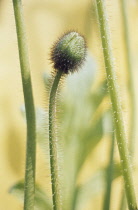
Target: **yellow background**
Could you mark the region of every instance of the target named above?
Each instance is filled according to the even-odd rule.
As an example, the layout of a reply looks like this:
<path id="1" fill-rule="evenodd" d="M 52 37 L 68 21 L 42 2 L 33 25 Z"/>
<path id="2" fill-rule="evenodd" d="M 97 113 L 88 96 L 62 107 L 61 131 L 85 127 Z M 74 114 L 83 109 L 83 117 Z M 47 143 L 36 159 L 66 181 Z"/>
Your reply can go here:
<path id="1" fill-rule="evenodd" d="M 12 0 L 1 0 L 0 3 L 0 210 L 18 210 L 22 209 L 22 205 L 18 199 L 8 193 L 9 188 L 16 182 L 24 177 L 25 149 L 25 124 L 20 112 L 20 108 L 23 103 L 23 97 L 19 63 L 17 43 L 15 24 L 13 13 Z M 54 41 L 62 34 L 68 30 L 77 30 L 86 36 L 88 48 L 99 65 L 97 75 L 97 81 L 101 78 L 105 76 L 103 65 L 102 56 L 99 37 L 97 38 L 97 32 L 95 12 L 90 4 L 94 1 L 86 0 L 69 0 L 65 1 L 61 0 L 23 0 L 26 31 L 28 39 L 29 52 L 33 85 L 34 98 L 36 106 L 45 107 L 45 92 L 42 80 L 42 75 L 44 71 L 51 72 L 51 67 L 49 57 L 50 49 Z M 116 59 L 115 64 L 117 71 L 118 79 L 121 92 L 122 104 L 126 127 L 128 132 L 129 105 L 128 96 L 128 91 L 126 87 L 127 79 L 127 75 L 125 65 L 125 57 L 120 9 L 119 0 L 106 0 L 109 19 L 109 23 L 111 28 L 111 35 L 114 53 Z M 133 75 L 136 98 L 137 98 L 138 80 L 138 0 L 128 0 L 129 8 L 128 12 L 129 22 L 131 47 L 132 53 Z M 39 183 L 46 185 L 45 181 L 48 175 L 45 171 L 43 156 L 38 149 L 37 160 L 37 179 Z M 138 180 L 137 178 L 138 154 L 137 150 L 138 146 L 138 132 L 136 132 L 136 136 L 134 165 L 136 168 L 134 179 L 137 195 L 138 197 Z M 118 179 L 113 182 L 114 193 L 118 195 L 113 195 L 112 210 L 117 210 L 116 196 L 119 197 L 118 192 L 121 180 Z M 106 162 L 106 154 L 107 148 L 106 141 L 103 141 L 100 148 L 105 158 L 102 162 L 103 166 Z M 90 170 L 89 160 L 82 175 L 83 180 L 87 175 L 87 170 Z M 99 156 L 95 157 L 96 165 L 101 164 L 101 160 L 98 160 Z M 137 117 L 137 110 L 138 104 L 136 100 L 136 115 Z M 117 147 L 115 153 L 117 157 L 118 155 Z M 138 118 L 136 117 L 136 130 L 137 128 L 137 120 Z M 99 201 L 95 199 L 96 204 Z"/>

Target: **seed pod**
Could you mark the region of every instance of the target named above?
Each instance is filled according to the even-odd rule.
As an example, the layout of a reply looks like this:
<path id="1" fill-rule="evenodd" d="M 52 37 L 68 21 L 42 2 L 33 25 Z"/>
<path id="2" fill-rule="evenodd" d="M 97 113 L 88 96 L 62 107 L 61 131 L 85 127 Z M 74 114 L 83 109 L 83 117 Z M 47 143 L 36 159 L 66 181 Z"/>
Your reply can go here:
<path id="1" fill-rule="evenodd" d="M 73 73 L 73 72 L 78 70 L 78 68 L 80 68 L 84 61 L 86 56 L 86 43 L 83 37 L 78 33 L 73 31 L 65 34 L 55 43 L 51 51 L 51 60 L 53 64 L 54 69 L 61 71 L 65 74 Z"/>

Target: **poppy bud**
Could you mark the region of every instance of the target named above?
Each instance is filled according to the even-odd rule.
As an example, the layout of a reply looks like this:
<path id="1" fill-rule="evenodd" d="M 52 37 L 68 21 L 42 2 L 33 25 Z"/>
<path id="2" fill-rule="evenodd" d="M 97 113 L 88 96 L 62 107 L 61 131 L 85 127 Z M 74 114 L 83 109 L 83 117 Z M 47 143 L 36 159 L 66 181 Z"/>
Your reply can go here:
<path id="1" fill-rule="evenodd" d="M 51 58 L 53 65 L 54 69 L 58 70 L 56 71 L 61 71 L 65 74 L 73 73 L 73 72 L 78 70 L 82 65 L 85 59 L 86 55 L 86 44 L 84 38 L 78 33 L 74 31 L 65 34 L 60 38 L 59 39 L 54 45 L 51 52 Z"/>

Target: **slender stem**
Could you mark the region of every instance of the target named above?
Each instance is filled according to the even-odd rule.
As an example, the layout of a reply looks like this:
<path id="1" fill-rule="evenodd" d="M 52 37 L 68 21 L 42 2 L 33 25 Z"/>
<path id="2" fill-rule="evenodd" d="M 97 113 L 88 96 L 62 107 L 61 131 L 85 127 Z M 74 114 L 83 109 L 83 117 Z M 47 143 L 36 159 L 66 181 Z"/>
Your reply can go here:
<path id="1" fill-rule="evenodd" d="M 58 166 L 58 162 L 57 145 L 57 141 L 55 133 L 56 133 L 55 129 L 56 109 L 56 95 L 59 82 L 62 75 L 62 71 L 57 71 L 57 73 L 52 86 L 50 94 L 49 103 L 49 139 L 50 157 L 51 177 L 52 189 L 53 209 L 56 210 L 61 210 L 62 208 L 61 200 L 60 195 L 59 177 L 58 170 L 59 170 Z"/>
<path id="2" fill-rule="evenodd" d="M 24 191 L 25 195 L 24 200 L 24 209 L 27 210 L 33 210 L 34 208 L 34 204 L 35 184 L 35 172 L 36 152 L 36 134 L 35 115 L 35 111 L 33 97 L 31 80 L 30 69 L 28 54 L 28 51 L 26 43 L 25 27 L 24 24 L 22 6 L 21 0 L 13 0 L 14 15 L 15 17 L 17 36 L 18 41 L 19 55 L 21 72 L 23 88 L 24 97 L 26 114 L 27 126 L 27 140 L 26 161 L 25 182 L 25 187 Z"/>
<path id="3" fill-rule="evenodd" d="M 134 137 L 135 127 L 135 99 L 134 95 L 133 78 L 131 60 L 131 52 L 130 41 L 129 32 L 127 15 L 126 6 L 127 6 L 126 3 L 127 3 L 126 0 L 122 0 L 120 1 L 121 7 L 122 18 L 123 24 L 123 32 L 125 47 L 125 52 L 127 68 L 128 78 L 128 90 L 130 94 L 131 111 L 130 126 L 130 140 L 131 138 L 130 145 L 130 150 L 131 154 L 133 154 L 134 148 L 134 143 L 135 135 Z"/>
<path id="4" fill-rule="evenodd" d="M 133 78 L 131 60 L 131 54 L 130 39 L 129 35 L 128 20 L 127 16 L 128 18 L 126 7 L 127 9 L 127 4 L 126 0 L 121 0 L 120 3 L 121 8 L 122 20 L 123 34 L 125 51 L 127 74 L 128 72 L 128 85 L 127 85 L 130 97 L 130 112 L 131 110 L 130 117 L 130 132 L 129 136 L 130 136 L 129 149 L 131 156 L 131 160 L 133 160 L 134 154 L 133 155 L 134 151 L 135 133 L 135 102 L 134 91 L 133 82 Z M 124 204 L 126 200 L 125 197 L 124 190 L 122 193 L 122 197 L 120 207 L 121 210 L 125 209 L 125 205 Z"/>
<path id="5" fill-rule="evenodd" d="M 126 136 L 123 119 L 120 101 L 118 90 L 118 87 L 116 79 L 115 71 L 113 63 L 113 57 L 111 48 L 109 31 L 108 26 L 108 18 L 107 18 L 105 9 L 104 0 L 96 0 L 96 4 L 100 31 L 101 38 L 103 51 L 105 65 L 107 77 L 108 86 L 111 100 L 113 113 L 115 129 L 116 131 L 116 135 L 118 146 L 121 161 L 123 177 L 124 177 L 126 196 L 127 196 L 128 206 L 130 210 L 136 210 L 137 208 L 136 198 L 134 188 L 132 176 L 132 172 L 127 145 L 127 141 Z"/>

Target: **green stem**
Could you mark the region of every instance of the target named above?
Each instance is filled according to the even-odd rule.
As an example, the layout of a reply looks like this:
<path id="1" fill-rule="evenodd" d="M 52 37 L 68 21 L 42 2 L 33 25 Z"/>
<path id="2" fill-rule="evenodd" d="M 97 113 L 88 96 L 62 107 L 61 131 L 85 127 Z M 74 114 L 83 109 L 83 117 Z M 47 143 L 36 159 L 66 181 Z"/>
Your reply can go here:
<path id="1" fill-rule="evenodd" d="M 127 68 L 128 78 L 128 90 L 130 94 L 131 111 L 130 126 L 130 137 L 131 141 L 130 142 L 130 150 L 131 154 L 133 154 L 134 148 L 134 140 L 135 122 L 135 100 L 134 93 L 133 82 L 133 78 L 131 60 L 131 52 L 130 41 L 129 34 L 128 23 L 126 7 L 127 6 L 126 3 L 127 3 L 126 0 L 121 0 L 120 2 L 121 6 L 121 10 L 123 23 L 123 34 L 125 46 L 125 52 Z"/>
<path id="2" fill-rule="evenodd" d="M 53 209 L 56 210 L 61 210 L 62 208 L 61 200 L 60 195 L 59 177 L 58 171 L 59 173 L 58 162 L 57 145 L 56 133 L 55 129 L 56 111 L 56 95 L 59 82 L 62 75 L 62 71 L 57 71 L 57 73 L 52 86 L 50 94 L 49 103 L 49 139 L 50 157 L 51 177 L 52 189 Z"/>
<path id="3" fill-rule="evenodd" d="M 24 97 L 26 114 L 27 128 L 27 141 L 26 162 L 25 181 L 25 185 L 24 194 L 25 192 L 24 199 L 24 209 L 27 210 L 33 210 L 34 208 L 34 204 L 35 184 L 35 172 L 36 152 L 36 134 L 35 115 L 35 111 L 33 97 L 31 80 L 30 69 L 28 54 L 28 51 L 26 43 L 25 27 L 24 24 L 22 6 L 21 0 L 13 0 L 14 15 L 15 17 L 17 36 L 18 41 L 19 55 L 21 72 L 23 88 Z"/>
<path id="4" fill-rule="evenodd" d="M 131 110 L 130 117 L 130 132 L 129 136 L 130 136 L 129 149 L 131 156 L 131 160 L 133 160 L 134 152 L 135 133 L 135 100 L 134 93 L 133 82 L 133 78 L 131 60 L 131 53 L 130 40 L 129 35 L 128 20 L 127 16 L 128 18 L 126 7 L 127 9 L 127 4 L 126 0 L 121 0 L 120 2 L 122 18 L 123 34 L 125 51 L 127 74 L 128 72 L 128 85 L 127 85 L 130 97 L 130 108 L 131 106 L 130 112 Z M 122 197 L 120 207 L 121 210 L 125 209 L 125 204 L 124 206 L 125 200 L 124 190 L 122 193 Z"/>
<path id="5" fill-rule="evenodd" d="M 127 196 L 128 206 L 130 210 L 136 210 L 137 208 L 136 198 L 135 193 L 132 176 L 132 172 L 127 145 L 127 141 L 126 136 L 123 119 L 121 107 L 120 100 L 118 92 L 118 87 L 116 79 L 115 71 L 113 63 L 113 57 L 110 43 L 110 39 L 108 25 L 108 18 L 107 18 L 105 9 L 104 0 L 96 0 L 97 11 L 100 30 L 104 59 L 107 77 L 108 86 L 111 100 L 113 113 L 115 129 L 119 152 L 121 161 L 123 177 L 124 177 L 126 196 Z"/>

